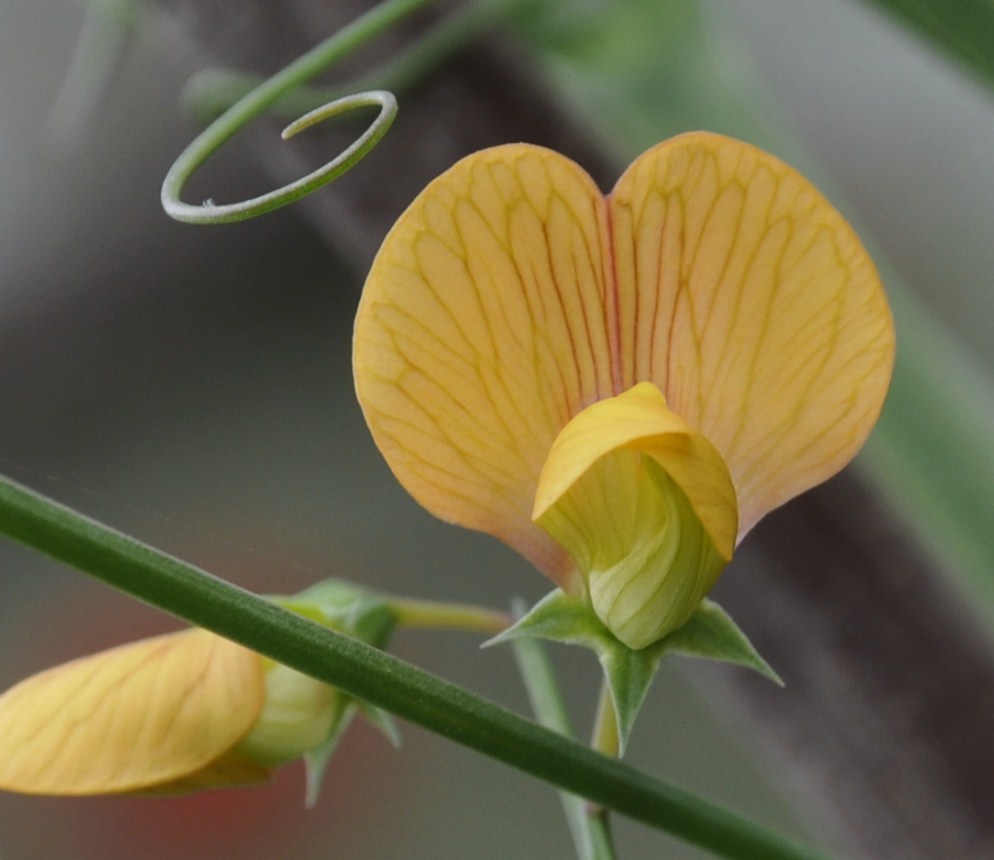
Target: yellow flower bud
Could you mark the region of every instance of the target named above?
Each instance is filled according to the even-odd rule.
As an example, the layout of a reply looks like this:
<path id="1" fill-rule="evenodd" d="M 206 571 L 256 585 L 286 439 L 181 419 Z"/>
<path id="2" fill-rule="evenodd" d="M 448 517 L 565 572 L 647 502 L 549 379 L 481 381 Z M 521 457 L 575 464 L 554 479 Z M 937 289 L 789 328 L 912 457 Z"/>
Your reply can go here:
<path id="1" fill-rule="evenodd" d="M 79 795 L 128 792 L 171 793 L 264 781 L 275 766 L 297 759 L 327 742 L 340 709 L 336 690 L 207 631 L 193 629 L 124 645 L 55 667 L 25 680 L 0 696 L 0 789 L 34 794 Z"/>

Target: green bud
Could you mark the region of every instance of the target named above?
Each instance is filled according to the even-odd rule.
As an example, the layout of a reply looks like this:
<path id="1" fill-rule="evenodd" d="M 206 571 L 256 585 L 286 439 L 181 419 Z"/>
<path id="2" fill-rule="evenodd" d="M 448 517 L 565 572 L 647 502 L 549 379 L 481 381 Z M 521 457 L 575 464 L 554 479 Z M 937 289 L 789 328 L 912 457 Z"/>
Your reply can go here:
<path id="1" fill-rule="evenodd" d="M 246 737 L 240 742 L 237 751 L 256 763 L 269 767 L 292 761 L 320 747 L 330 736 L 340 710 L 339 693 L 328 685 L 280 664 L 271 663 L 265 674 L 265 699 L 261 713 Z"/>
<path id="2" fill-rule="evenodd" d="M 685 623 L 700 605 L 733 553 L 737 530 L 737 497 L 728 467 L 714 445 L 668 408 L 661 392 L 652 383 L 642 382 L 620 395 L 597 401 L 572 418 L 555 439 L 541 471 L 532 518 L 571 554 L 595 614 L 621 643 L 636 651 L 653 644 Z"/>
<path id="3" fill-rule="evenodd" d="M 332 687 L 288 667 L 266 659 L 264 663 L 265 698 L 258 718 L 236 749 L 237 753 L 255 763 L 271 767 L 304 757 L 308 772 L 307 803 L 312 806 L 316 799 L 322 773 L 344 731 L 357 711 L 366 715 L 378 726 L 390 725 L 388 716 Z M 343 580 L 330 579 L 319 583 L 294 596 L 272 596 L 272 600 L 285 608 L 336 631 L 377 647 L 384 647 L 396 622 L 388 603 L 377 595 Z"/>
<path id="4" fill-rule="evenodd" d="M 697 609 L 726 564 L 685 494 L 656 462 L 649 458 L 625 451 L 625 459 L 638 457 L 638 496 L 623 536 L 612 544 L 613 552 L 596 552 L 586 576 L 590 600 L 595 613 L 620 641 L 634 649 L 646 647 L 684 624 Z"/>

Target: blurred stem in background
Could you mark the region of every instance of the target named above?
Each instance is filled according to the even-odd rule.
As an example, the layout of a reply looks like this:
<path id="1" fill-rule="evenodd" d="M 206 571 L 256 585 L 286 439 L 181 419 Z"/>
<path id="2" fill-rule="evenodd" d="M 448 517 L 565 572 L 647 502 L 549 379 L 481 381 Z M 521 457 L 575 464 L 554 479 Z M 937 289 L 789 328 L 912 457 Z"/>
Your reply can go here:
<path id="1" fill-rule="evenodd" d="M 537 638 L 521 637 L 510 641 L 535 717 L 540 724 L 568 738 L 574 737 L 566 708 L 543 644 Z M 566 792 L 560 792 L 561 801 L 577 854 L 578 860 L 616 860 L 606 812 L 590 804 L 583 798 Z M 524 603 L 520 602 L 515 605 L 515 617 L 523 617 L 527 608 Z"/>
<path id="2" fill-rule="evenodd" d="M 46 144 L 54 151 L 66 150 L 77 144 L 80 136 L 87 133 L 87 128 L 108 88 L 131 39 L 141 22 L 144 0 L 86 0 L 84 18 L 69 66 L 63 78 L 63 83 L 50 112 L 46 130 Z"/>
<path id="3" fill-rule="evenodd" d="M 746 139 L 791 161 L 846 209 L 825 170 L 792 132 L 770 96 L 755 61 L 728 33 L 710 29 L 705 5 L 691 0 L 660 4 L 647 0 L 626 0 L 622 3 L 586 5 L 583 12 L 558 6 L 523 21 L 522 35 L 534 45 L 550 82 L 605 143 L 605 151 L 615 153 L 619 167 L 663 137 L 703 126 Z M 882 271 L 895 316 L 899 343 L 892 387 L 879 424 L 858 461 L 880 485 L 890 503 L 910 521 L 914 531 L 936 555 L 941 566 L 981 595 L 989 618 L 994 619 L 994 513 L 994 370 L 984 366 L 942 325 L 893 270 L 877 246 L 873 255 Z M 937 0 L 868 0 L 868 4 L 894 14 L 931 45 L 943 49 L 994 91 L 994 5 L 981 0 L 950 4 Z M 846 214 L 873 250 L 872 235 L 850 209 Z M 734 77 L 722 72 L 734 67 Z"/>
<path id="4" fill-rule="evenodd" d="M 271 106 L 270 114 L 281 117 L 295 117 L 357 90 L 384 89 L 394 92 L 408 91 L 417 86 L 443 63 L 475 40 L 491 31 L 494 26 L 510 21 L 522 11 L 542 0 L 472 0 L 459 6 L 433 26 L 414 43 L 378 67 L 345 85 L 297 87 L 286 93 Z M 211 122 L 266 79 L 258 75 L 236 70 L 213 68 L 198 72 L 184 86 L 183 99 L 188 111 L 204 124 Z"/>
<path id="5" fill-rule="evenodd" d="M 987 0 L 957 0 L 951 3 L 946 0 L 867 0 L 867 2 L 894 16 L 915 31 L 934 47 L 941 49 L 990 88 L 994 90 L 994 6 Z"/>

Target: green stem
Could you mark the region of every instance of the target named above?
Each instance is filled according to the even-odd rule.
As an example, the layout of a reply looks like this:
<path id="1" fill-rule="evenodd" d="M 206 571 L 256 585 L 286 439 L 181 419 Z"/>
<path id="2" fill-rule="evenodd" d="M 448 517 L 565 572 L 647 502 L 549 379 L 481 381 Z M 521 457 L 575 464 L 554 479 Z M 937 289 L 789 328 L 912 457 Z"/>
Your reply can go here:
<path id="1" fill-rule="evenodd" d="M 335 632 L 139 542 L 4 478 L 0 478 L 0 532 L 193 624 L 215 632 L 429 730 L 606 807 L 726 857 L 742 860 L 813 860 L 824 855 L 795 844 L 731 812 L 599 754 L 383 652 Z"/>
<path id="2" fill-rule="evenodd" d="M 601 686 L 591 743 L 591 748 L 604 755 L 613 758 L 619 758 L 621 753 L 621 738 L 616 710 L 611 693 L 610 685 L 605 678 Z M 592 827 L 596 825 L 609 834 L 608 811 L 604 807 L 586 804 L 586 815 Z"/>
<path id="3" fill-rule="evenodd" d="M 84 17 L 68 68 L 48 118 L 46 130 L 54 147 L 60 149 L 77 144 L 79 137 L 93 127 L 93 112 L 98 103 L 104 96 L 140 19 L 144 0 L 87 0 Z"/>
<path id="4" fill-rule="evenodd" d="M 551 665 L 539 640 L 527 636 L 510 640 L 534 712 L 539 723 L 565 737 L 573 738 L 569 719 Z M 561 791 L 560 797 L 579 860 L 615 860 L 615 854 L 606 817 L 593 813 L 590 806 L 582 797 Z"/>
<path id="5" fill-rule="evenodd" d="M 506 613 L 467 604 L 459 604 L 397 597 L 390 595 L 388 601 L 398 627 L 429 629 L 455 629 L 494 635 L 498 634 L 510 625 L 512 618 Z"/>

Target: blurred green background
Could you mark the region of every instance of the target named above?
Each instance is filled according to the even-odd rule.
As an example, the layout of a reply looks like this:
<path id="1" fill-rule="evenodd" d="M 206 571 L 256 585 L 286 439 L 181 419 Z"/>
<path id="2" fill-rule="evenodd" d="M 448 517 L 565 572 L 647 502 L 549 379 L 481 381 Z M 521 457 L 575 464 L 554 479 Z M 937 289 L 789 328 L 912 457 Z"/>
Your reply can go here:
<path id="1" fill-rule="evenodd" d="M 200 230 L 169 222 L 157 205 L 160 179 L 196 129 L 178 108 L 178 91 L 192 67 L 177 38 L 149 6 L 105 98 L 80 133 L 53 150 L 47 121 L 81 25 L 81 5 L 60 0 L 0 5 L 0 470 L 123 530 L 254 590 L 291 592 L 325 576 L 342 576 L 388 590 L 504 607 L 513 594 L 536 600 L 548 583 L 495 541 L 437 524 L 401 492 L 372 446 L 351 392 L 350 331 L 361 278 L 342 271 L 292 208 L 244 225 Z M 820 183 L 872 245 L 894 302 L 901 348 L 894 389 L 881 425 L 860 461 L 982 614 L 994 608 L 994 452 L 994 291 L 994 169 L 994 102 L 981 84 L 874 8 L 851 0 L 755 0 L 751 3 L 582 0 L 521 22 L 516 36 L 542 72 L 620 162 L 675 132 L 702 127 L 738 135 L 770 148 Z M 147 858 L 493 858 L 570 856 L 567 832 L 553 790 L 406 725 L 401 753 L 363 726 L 350 732 L 328 774 L 327 789 L 316 811 L 302 809 L 302 772 L 289 766 L 269 788 L 168 799 L 53 800 L 0 795 L 0 856 L 7 860 Z M 630 746 L 632 762 L 782 828 L 832 845 L 829 824 L 795 802 L 800 787 L 780 785 L 776 767 L 706 691 L 725 668 L 696 666 L 693 688 L 680 671 L 664 668 Z M 1 544 L 0 689 L 45 666 L 176 623 L 17 547 Z M 477 650 L 474 636 L 405 633 L 395 650 L 420 665 L 524 712 L 526 704 L 508 652 Z M 598 682 L 592 656 L 554 651 L 583 735 Z M 703 854 L 619 821 L 619 855 L 625 858 L 696 858 Z M 246 151 L 215 174 L 217 183 L 259 181 Z"/>

